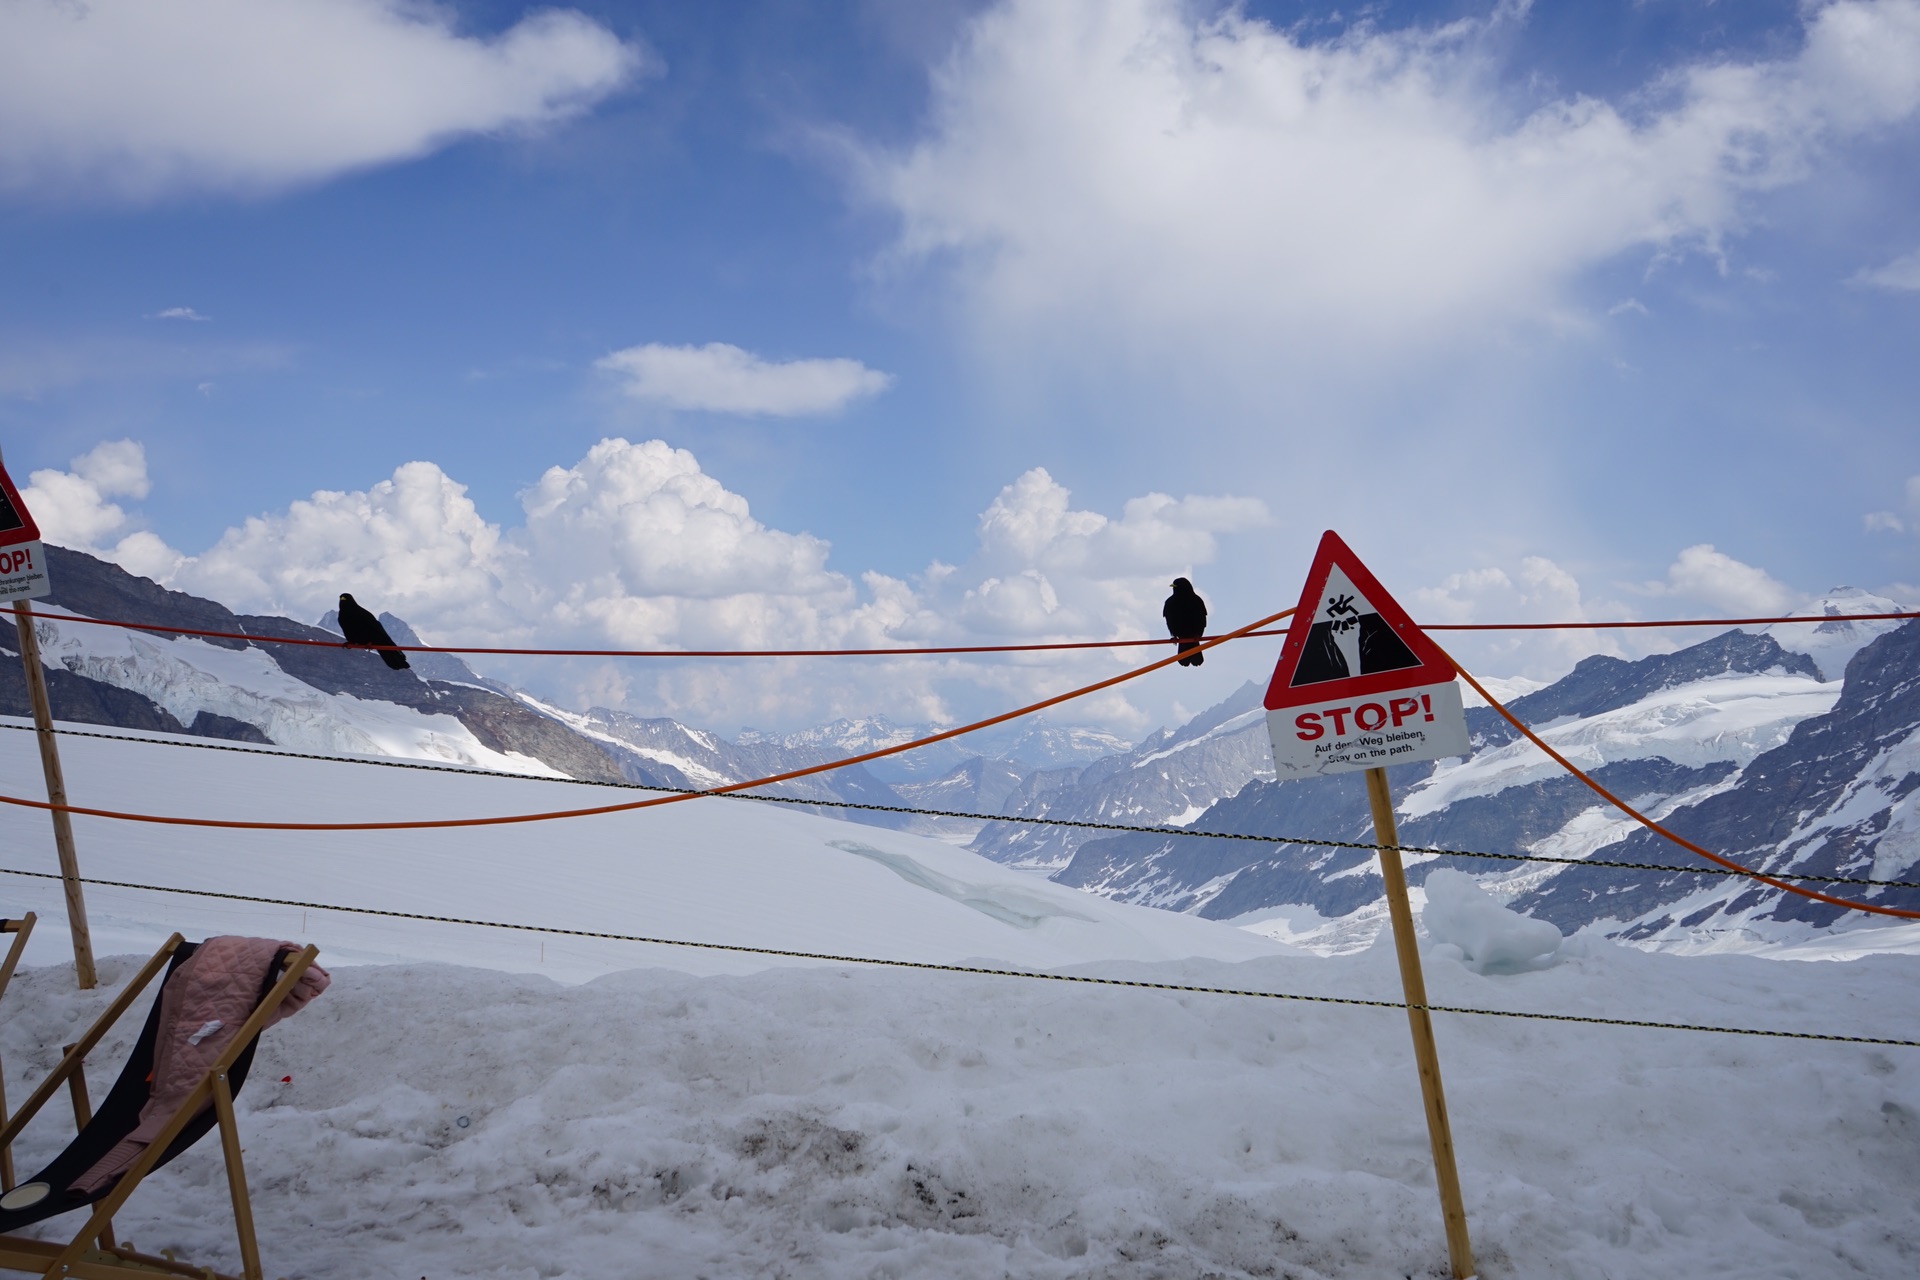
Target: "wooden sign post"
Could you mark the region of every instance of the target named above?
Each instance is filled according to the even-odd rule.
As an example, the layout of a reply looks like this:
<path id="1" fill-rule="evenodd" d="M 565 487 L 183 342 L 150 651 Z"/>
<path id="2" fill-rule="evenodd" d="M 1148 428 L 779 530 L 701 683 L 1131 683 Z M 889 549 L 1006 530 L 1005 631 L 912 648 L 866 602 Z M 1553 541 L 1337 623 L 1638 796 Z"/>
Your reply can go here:
<path id="1" fill-rule="evenodd" d="M 1425 1109 L 1452 1272 L 1454 1280 L 1465 1280 L 1476 1273 L 1428 1003 L 1389 787 L 1385 768 L 1368 769 L 1366 778 L 1381 867 Z"/>
<path id="2" fill-rule="evenodd" d="M 0 600 L 11 601 L 49 803 L 55 807 L 50 811 L 74 951 L 76 976 L 80 989 L 94 988 L 97 978 L 70 816 L 64 809 L 67 799 L 39 645 L 25 601 L 44 596 L 50 591 L 44 551 L 37 526 L 4 468 L 0 464 Z"/>
<path id="3" fill-rule="evenodd" d="M 1278 780 L 1364 771 L 1428 1127 L 1452 1277 L 1467 1280 L 1475 1268 L 1387 774 L 1386 765 L 1465 756 L 1472 751 L 1454 666 L 1412 621 L 1338 536 L 1330 531 L 1322 537 L 1264 702 Z"/>

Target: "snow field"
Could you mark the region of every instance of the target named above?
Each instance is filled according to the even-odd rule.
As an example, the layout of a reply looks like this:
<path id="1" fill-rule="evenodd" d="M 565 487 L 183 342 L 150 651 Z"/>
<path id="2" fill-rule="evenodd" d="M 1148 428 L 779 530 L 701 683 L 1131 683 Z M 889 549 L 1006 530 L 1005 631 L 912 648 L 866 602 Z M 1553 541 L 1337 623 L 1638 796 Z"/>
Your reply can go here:
<path id="1" fill-rule="evenodd" d="M 1404 1018 L 1395 1012 L 950 975 L 815 969 L 701 977 L 652 968 L 578 984 L 446 966 L 347 967 L 325 999 L 268 1034 L 240 1107 L 269 1271 L 284 1276 L 641 1277 L 1372 1277 L 1443 1275 L 1444 1249 Z M 1908 1276 L 1920 1244 L 1920 1051 L 1442 1017 L 1438 1031 L 1468 1208 L 1485 1276 Z M 1883 958 L 1849 966 L 1782 966 L 1751 959 L 1680 960 L 1598 945 L 1549 972 L 1494 979 L 1431 961 L 1436 1000 L 1610 1009 L 1642 1001 L 1669 1015 L 1855 1029 L 1913 1015 L 1915 1001 L 1828 1000 L 1838 978 L 1850 991 L 1911 989 L 1911 964 Z M 120 1217 L 121 1236 L 217 1263 L 234 1260 L 216 1148 L 204 1144 L 157 1178 Z M 22 975 L 0 1033 L 11 1089 L 35 1080 L 109 992 L 75 993 L 68 970 L 49 966 Z M 1299 957 L 1110 967 L 1139 977 L 1385 995 L 1395 982 L 1385 946 L 1342 960 Z M 53 1120 L 31 1131 L 21 1157 L 30 1167 L 64 1137 Z M 131 1021 L 95 1062 L 116 1062 L 137 1025 Z M 132 970 L 131 956 L 106 965 L 109 985 Z"/>
<path id="2" fill-rule="evenodd" d="M 1576 765 L 1589 770 L 1621 760 L 1660 757 L 1690 768 L 1727 760 L 1742 768 L 1760 754 L 1784 743 L 1799 721 L 1830 711 L 1842 690 L 1838 681 L 1824 684 L 1803 676 L 1732 674 L 1694 681 L 1664 689 L 1624 708 L 1532 727 Z M 1453 803 L 1558 776 L 1562 768 L 1523 738 L 1455 763 L 1444 762 L 1404 798 L 1400 809 L 1411 818 L 1433 813 Z"/>
<path id="3" fill-rule="evenodd" d="M 75 816 L 83 874 L 103 879 L 444 916 L 810 952 L 867 955 L 952 963 L 983 956 L 1016 966 L 1050 967 L 1096 959 L 1154 959 L 1198 955 L 1235 960 L 1280 951 L 1282 944 L 1190 917 L 1105 901 L 995 864 L 940 841 L 822 818 L 797 807 L 708 798 L 589 818 L 471 828 L 358 832 L 293 832 L 160 826 Z M 149 813 L 264 821 L 369 821 L 497 815 L 592 807 L 652 798 L 634 790 L 420 771 L 86 738 L 61 739 L 70 798 L 79 805 Z M 414 922 L 89 886 L 86 893 L 97 953 L 151 949 L 170 933 L 243 932 L 322 942 L 330 964 L 427 960 L 536 971 L 570 982 L 650 963 L 703 972 L 745 972 L 779 962 L 742 955 Z M 0 875 L 8 915 L 32 908 L 44 917 L 27 953 L 31 963 L 70 958 L 58 882 Z M 0 730 L 0 789 L 11 795 L 44 795 L 33 734 Z M 0 857 L 0 866 L 56 870 L 44 813 L 8 809 L 5 817 L 34 838 L 35 856 Z"/>
<path id="4" fill-rule="evenodd" d="M 289 1277 L 789 1277 L 1288 1277 L 1322 1280 L 1444 1275 L 1445 1251 L 1405 1016 L 1385 1009 L 816 964 L 598 941 L 538 936 L 91 887 L 87 894 L 100 953 L 148 951 L 169 931 L 266 933 L 319 943 L 336 985 L 310 1009 L 269 1032 L 239 1107 L 268 1273 Z M 88 875 L 389 908 L 885 957 L 1026 967 L 1153 981 L 1392 1001 L 1400 988 L 1389 941 L 1334 958 L 1293 951 L 1242 929 L 1092 898 L 930 841 L 771 806 L 710 800 L 560 824 L 351 835 L 209 831 L 78 820 L 79 856 Z M 1437 1014 L 1440 1053 L 1475 1246 L 1486 1277 L 1911 1277 L 1920 1263 L 1920 1050 Z M 1648 954 L 1577 934 L 1510 975 L 1475 973 L 1472 945 L 1511 953 L 1520 927 L 1458 884 L 1440 891 L 1461 919 L 1425 949 L 1435 1003 L 1920 1039 L 1920 959 L 1884 955 L 1836 965 Z M 75 801 L 159 812 L 334 819 L 497 813 L 577 806 L 628 792 L 66 738 L 61 744 Z M 0 1003 L 0 1053 L 10 1097 L 23 1098 L 139 960 L 108 958 L 98 991 L 74 991 L 55 882 L 0 875 L 0 914 L 41 911 L 27 969 Z M 217 1146 L 203 1143 L 147 1185 L 117 1219 L 121 1238 L 232 1270 L 237 1264 Z M 43 814 L 9 812 L 4 867 L 51 868 Z M 0 786 L 18 796 L 39 786 L 31 734 L 0 733 Z M 28 1174 L 69 1135 L 56 1107 L 22 1138 L 18 1160 Z M 93 1089 L 103 1092 L 139 1025 L 137 1008 L 93 1058 Z"/>

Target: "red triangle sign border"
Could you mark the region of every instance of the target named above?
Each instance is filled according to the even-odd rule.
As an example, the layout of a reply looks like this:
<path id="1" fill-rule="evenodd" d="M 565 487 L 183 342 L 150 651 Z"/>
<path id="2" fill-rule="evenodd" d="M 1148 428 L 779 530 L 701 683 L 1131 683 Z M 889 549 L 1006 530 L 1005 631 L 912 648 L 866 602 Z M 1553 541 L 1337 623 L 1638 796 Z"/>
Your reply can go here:
<path id="1" fill-rule="evenodd" d="M 1377 695 L 1404 689 L 1450 683 L 1458 677 L 1453 663 L 1407 614 L 1338 535 L 1328 529 L 1320 541 L 1264 701 L 1267 711 L 1346 698 Z M 1389 635 L 1382 643 L 1397 642 L 1415 661 L 1385 670 L 1341 675 L 1298 685 L 1293 683 L 1311 639 L 1325 646 L 1325 631 L 1316 637 L 1316 628 L 1344 625 L 1320 617 L 1324 601 L 1328 579 L 1337 566 L 1383 622 Z M 1343 621 L 1348 628 L 1362 619 L 1357 616 Z"/>
<path id="2" fill-rule="evenodd" d="M 4 467 L 0 464 L 0 492 L 4 493 L 4 501 L 21 522 L 13 528 L 0 529 L 0 546 L 11 546 L 40 540 L 41 534 L 33 517 L 22 499 L 19 491 Z"/>

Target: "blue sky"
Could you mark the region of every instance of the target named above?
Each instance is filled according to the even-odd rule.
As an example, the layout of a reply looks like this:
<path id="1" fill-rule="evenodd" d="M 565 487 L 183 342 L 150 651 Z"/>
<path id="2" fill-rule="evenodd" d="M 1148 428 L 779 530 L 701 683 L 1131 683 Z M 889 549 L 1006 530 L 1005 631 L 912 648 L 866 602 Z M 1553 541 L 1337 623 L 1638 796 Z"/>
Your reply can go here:
<path id="1" fill-rule="evenodd" d="M 1189 572 L 1226 622 L 1290 604 L 1321 528 L 1336 527 L 1419 617 L 1439 621 L 1769 612 L 1843 583 L 1920 598 L 1920 5 L 1914 1 L 1304 5 L 1115 0 L 572 5 L 210 0 L 21 0 L 0 17 L 0 441 L 54 536 L 238 607 L 316 616 L 342 588 L 409 617 L 432 640 L 681 646 L 1006 641 L 1151 633 L 1168 577 Z M 1098 658 L 1041 664 L 640 668 L 587 662 L 501 669 L 549 696 L 732 727 L 801 725 L 845 713 L 931 720 L 988 711 L 1113 670 Z M 1270 668 L 1264 650 L 1117 692 L 1072 716 L 1138 735 Z M 1493 675 L 1554 676 L 1587 651 L 1661 640 L 1562 636 L 1466 648 Z"/>

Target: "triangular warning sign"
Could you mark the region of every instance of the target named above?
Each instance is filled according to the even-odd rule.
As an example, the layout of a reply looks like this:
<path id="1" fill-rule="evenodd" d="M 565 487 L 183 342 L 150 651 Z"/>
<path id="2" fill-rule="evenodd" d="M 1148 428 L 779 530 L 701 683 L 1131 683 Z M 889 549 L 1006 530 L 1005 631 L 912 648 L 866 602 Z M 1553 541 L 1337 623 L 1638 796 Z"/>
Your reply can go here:
<path id="1" fill-rule="evenodd" d="M 1356 698 L 1451 682 L 1457 677 L 1453 665 L 1411 620 L 1336 533 L 1327 530 L 1319 545 L 1264 702 L 1269 711 L 1342 698 Z"/>
<path id="2" fill-rule="evenodd" d="M 41 536 L 37 526 L 10 477 L 6 473 L 4 467 L 0 467 L 0 546 L 10 546 L 39 540 Z"/>

